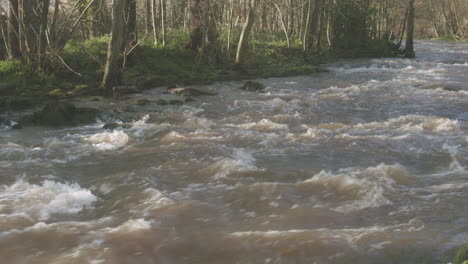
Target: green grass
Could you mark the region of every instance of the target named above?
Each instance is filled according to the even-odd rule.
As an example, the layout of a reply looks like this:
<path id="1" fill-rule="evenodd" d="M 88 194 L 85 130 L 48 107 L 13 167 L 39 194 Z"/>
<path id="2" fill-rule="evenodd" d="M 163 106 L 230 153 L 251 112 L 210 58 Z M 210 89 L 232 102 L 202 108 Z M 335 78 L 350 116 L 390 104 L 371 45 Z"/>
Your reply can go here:
<path id="1" fill-rule="evenodd" d="M 464 263 L 468 262 L 468 244 L 466 244 L 457 249 L 456 254 L 453 260 L 453 263 L 456 264 L 466 264 Z"/>
<path id="2" fill-rule="evenodd" d="M 216 58 L 200 57 L 198 53 L 186 48 L 190 40 L 189 32 L 182 30 L 173 30 L 167 33 L 166 47 L 154 43 L 152 35 L 143 41 L 127 56 L 123 78 L 124 85 L 134 85 L 141 80 L 150 79 L 158 79 L 157 85 L 167 85 L 176 83 L 181 85 L 209 83 L 217 81 L 246 79 L 256 77 L 275 77 L 307 74 L 326 71 L 317 65 L 326 57 L 350 55 L 362 57 L 391 56 L 394 52 L 387 42 L 377 41 L 368 42 L 363 49 L 358 49 L 342 54 L 329 50 L 304 53 L 301 41 L 293 39 L 288 47 L 283 33 L 255 32 L 253 37 L 249 42 L 249 47 L 245 61 L 240 67 L 233 64 L 235 57 L 240 28 L 235 28 L 232 33 L 229 57 L 227 53 L 227 32 L 221 32 L 218 39 L 219 49 Z M 97 92 L 103 74 L 109 37 L 105 36 L 81 41 L 71 40 L 59 54 L 70 68 L 74 69 L 79 75 L 73 73 L 61 63 L 56 63 L 53 68 L 53 74 L 47 74 L 19 61 L 0 61 L 0 78 L 5 82 L 12 82 L 18 85 L 18 94 L 24 95 L 71 96 Z"/>
<path id="3" fill-rule="evenodd" d="M 16 91 L 18 95 L 27 96 L 39 96 L 48 92 L 53 89 L 56 84 L 56 77 L 52 74 L 48 74 L 44 72 L 40 69 L 36 68 L 30 64 L 23 61 L 19 59 L 15 60 L 7 61 L 0 61 L 0 79 L 3 83 L 7 83 L 12 84 L 16 86 Z"/>

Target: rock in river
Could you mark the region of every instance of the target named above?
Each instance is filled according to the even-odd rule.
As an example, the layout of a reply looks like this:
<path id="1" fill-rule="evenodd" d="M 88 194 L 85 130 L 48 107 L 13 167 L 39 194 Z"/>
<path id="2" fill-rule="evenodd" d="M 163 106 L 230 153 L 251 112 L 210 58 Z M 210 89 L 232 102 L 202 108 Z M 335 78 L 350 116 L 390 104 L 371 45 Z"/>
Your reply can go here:
<path id="1" fill-rule="evenodd" d="M 34 113 L 34 123 L 39 125 L 50 126 L 57 126 L 76 125 L 86 123 L 90 123 L 95 121 L 97 116 L 98 110 L 93 108 L 78 108 L 74 105 L 67 102 L 53 101 L 46 104 L 41 111 Z"/>
<path id="2" fill-rule="evenodd" d="M 171 88 L 167 90 L 169 93 L 173 94 L 177 94 L 181 96 L 189 97 L 204 96 L 213 96 L 218 94 L 216 93 L 198 90 L 193 88 L 188 87 L 186 88 Z"/>
<path id="3" fill-rule="evenodd" d="M 248 81 L 244 83 L 244 84 L 240 89 L 248 91 L 257 92 L 259 92 L 266 88 L 265 87 L 264 85 L 258 82 L 252 81 Z"/>

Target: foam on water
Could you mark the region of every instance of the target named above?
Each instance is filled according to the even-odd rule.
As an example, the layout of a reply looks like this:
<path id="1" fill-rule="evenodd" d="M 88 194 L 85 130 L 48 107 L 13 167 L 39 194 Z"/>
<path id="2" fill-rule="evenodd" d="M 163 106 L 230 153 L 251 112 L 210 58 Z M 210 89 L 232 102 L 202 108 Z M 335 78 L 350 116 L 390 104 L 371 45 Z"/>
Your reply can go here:
<path id="1" fill-rule="evenodd" d="M 373 208 L 392 204 L 391 199 L 387 195 L 394 192 L 398 185 L 406 185 L 410 183 L 410 176 L 404 167 L 397 165 L 389 165 L 381 164 L 376 167 L 371 167 L 364 170 L 349 169 L 343 170 L 337 174 L 333 174 L 328 172 L 323 171 L 311 178 L 297 185 L 300 188 L 311 191 L 311 195 L 320 194 L 318 206 L 325 206 L 330 207 L 339 212 L 349 212 L 366 208 Z"/>
<path id="2" fill-rule="evenodd" d="M 9 186 L 0 186 L 0 214 L 19 214 L 23 213 L 34 219 L 41 221 L 47 220 L 53 215 L 75 214 L 92 205 L 93 202 L 97 201 L 97 197 L 88 190 L 82 188 L 77 184 L 69 184 L 46 180 L 39 185 L 35 184 L 31 184 L 22 180 L 20 180 Z"/>
<path id="3" fill-rule="evenodd" d="M 289 125 L 276 123 L 268 119 L 263 119 L 257 122 L 248 123 L 239 125 L 239 127 L 244 129 L 255 130 L 263 132 L 267 132 L 281 130 L 287 130 Z"/>
<path id="4" fill-rule="evenodd" d="M 259 170 L 255 165 L 256 160 L 251 153 L 245 150 L 241 149 L 235 149 L 231 157 L 227 158 L 222 158 L 217 161 L 206 169 L 208 171 L 214 174 L 213 178 L 218 179 L 226 177 L 233 173 L 253 171 Z"/>
<path id="5" fill-rule="evenodd" d="M 143 219 L 131 219 L 119 226 L 114 228 L 110 228 L 106 231 L 111 234 L 124 234 L 133 232 L 138 231 L 142 231 L 151 229 L 151 225 L 152 223 L 151 221 L 147 221 Z"/>
<path id="6" fill-rule="evenodd" d="M 114 150 L 122 147 L 126 145 L 129 141 L 129 136 L 124 132 L 120 130 L 115 130 L 111 132 L 104 132 L 95 134 L 91 136 L 84 138 L 85 142 L 89 143 L 98 150 L 106 151 L 107 150 Z"/>

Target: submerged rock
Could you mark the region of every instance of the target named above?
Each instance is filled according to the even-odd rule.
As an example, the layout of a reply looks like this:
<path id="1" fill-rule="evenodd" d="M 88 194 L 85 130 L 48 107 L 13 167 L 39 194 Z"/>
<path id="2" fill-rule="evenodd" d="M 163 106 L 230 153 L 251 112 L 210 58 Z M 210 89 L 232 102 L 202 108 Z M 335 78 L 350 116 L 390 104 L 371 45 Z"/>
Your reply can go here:
<path id="1" fill-rule="evenodd" d="M 33 118 L 35 123 L 39 125 L 50 126 L 61 126 L 82 124 L 87 123 L 91 123 L 95 121 L 97 116 L 98 110 L 93 108 L 78 108 L 74 105 L 67 102 L 54 101 L 46 104 L 41 111 L 34 113 Z"/>
<path id="2" fill-rule="evenodd" d="M 113 123 L 108 123 L 103 126 L 102 128 L 105 129 L 109 130 L 113 130 L 117 128 L 131 128 L 132 126 L 131 124 L 123 123 L 119 123 L 111 122 Z"/>
<path id="3" fill-rule="evenodd" d="M 186 88 L 171 88 L 167 90 L 169 93 L 187 97 L 206 96 L 212 96 L 217 95 L 217 93 L 207 92 L 208 91 L 203 91 L 196 89 L 188 87 Z"/>
<path id="4" fill-rule="evenodd" d="M 140 89 L 139 90 L 137 86 L 116 86 L 112 88 L 114 98 L 115 97 L 119 97 L 123 95 L 130 94 L 140 93 L 141 92 Z"/>
<path id="5" fill-rule="evenodd" d="M 168 101 L 167 101 L 163 99 L 158 99 L 156 102 L 156 104 L 161 105 L 168 105 L 169 104 Z"/>
<path id="6" fill-rule="evenodd" d="M 134 103 L 141 106 L 147 105 L 146 104 L 150 103 L 150 100 L 146 99 L 139 99 Z"/>
<path id="7" fill-rule="evenodd" d="M 169 103 L 171 105 L 182 105 L 185 103 L 183 101 L 179 100 L 170 100 Z"/>
<path id="8" fill-rule="evenodd" d="M 23 126 L 19 123 L 17 123 L 13 125 L 12 124 L 11 129 L 15 130 L 19 130 L 23 128 Z"/>
<path id="9" fill-rule="evenodd" d="M 240 89 L 248 91 L 257 92 L 261 91 L 266 88 L 265 87 L 264 85 L 258 82 L 252 81 L 248 81 L 244 83 L 244 84 Z"/>
<path id="10" fill-rule="evenodd" d="M 458 87 L 445 86 L 441 84 L 432 84 L 430 85 L 426 85 L 421 87 L 421 89 L 432 90 L 440 89 L 448 91 L 457 92 L 463 89 L 460 88 Z"/>

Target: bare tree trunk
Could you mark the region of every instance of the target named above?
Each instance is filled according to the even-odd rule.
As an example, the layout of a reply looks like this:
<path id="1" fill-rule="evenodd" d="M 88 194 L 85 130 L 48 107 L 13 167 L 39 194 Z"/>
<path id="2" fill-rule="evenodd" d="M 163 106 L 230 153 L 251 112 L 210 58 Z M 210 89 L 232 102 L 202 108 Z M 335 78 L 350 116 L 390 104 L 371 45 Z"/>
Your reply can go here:
<path id="1" fill-rule="evenodd" d="M 157 31 L 156 22 L 156 0 L 151 0 L 151 10 L 152 26 L 154 38 L 154 42 L 156 46 L 158 43 Z"/>
<path id="2" fill-rule="evenodd" d="M 413 44 L 414 24 L 414 0 L 410 0 L 409 2 L 408 21 L 408 27 L 406 39 L 405 52 L 405 57 L 408 58 L 414 58 L 415 54 Z"/>
<path id="3" fill-rule="evenodd" d="M 165 46 L 166 44 L 166 1 L 164 0 L 160 0 L 160 5 L 161 23 L 161 29 L 162 41 L 162 45 Z"/>
<path id="4" fill-rule="evenodd" d="M 119 58 L 121 54 L 123 40 L 124 34 L 124 28 L 125 24 L 124 20 L 125 12 L 125 8 L 127 5 L 127 0 L 113 0 L 112 15 L 112 23 L 111 34 L 108 47 L 106 64 L 104 70 L 103 81 L 102 79 L 101 87 L 105 93 L 109 94 L 112 87 L 121 82 L 122 75 L 119 62 Z"/>
<path id="5" fill-rule="evenodd" d="M 21 56 L 20 41 L 19 36 L 20 32 L 19 15 L 19 5 L 18 0 L 9 0 L 9 5 L 8 28 L 8 40 L 7 44 L 8 56 L 9 59 L 13 59 L 17 58 Z"/>
<path id="6" fill-rule="evenodd" d="M 45 53 L 47 45 L 47 38 L 46 33 L 48 21 L 48 17 L 50 0 L 42 0 L 41 2 L 40 0 L 39 13 L 40 17 L 39 19 L 40 23 L 39 30 L 39 41 L 37 50 L 38 54 L 36 55 L 38 55 L 37 60 L 38 58 L 38 65 L 43 65 L 44 61 Z"/>
<path id="7" fill-rule="evenodd" d="M 136 20 L 137 12 L 137 0 L 126 0 L 128 5 L 125 11 L 125 18 L 126 24 L 125 31 L 126 33 L 124 38 L 125 44 L 126 49 L 128 50 L 136 44 L 138 40 L 137 37 L 137 18 Z"/>
<path id="8" fill-rule="evenodd" d="M 54 11 L 51 25 L 49 31 L 50 41 L 54 43 L 56 39 L 57 35 L 56 28 L 59 15 L 59 10 L 60 2 L 59 0 L 55 0 L 54 5 Z M 91 23 L 91 25 L 91 30 L 93 27 Z M 92 35 L 92 30 L 91 33 Z"/>
<path id="9" fill-rule="evenodd" d="M 151 26 L 152 22 L 151 17 L 152 12 L 151 11 L 151 0 L 145 0 L 145 13 L 146 17 L 145 30 L 146 34 L 150 34 L 151 32 Z"/>
<path id="10" fill-rule="evenodd" d="M 290 48 L 290 41 L 288 31 L 285 24 L 283 19 L 283 15 L 279 6 L 275 3 L 275 5 L 279 13 L 282 26 L 287 42 L 287 47 Z"/>
<path id="11" fill-rule="evenodd" d="M 192 21 L 192 29 L 190 37 L 190 45 L 189 45 L 192 50 L 197 51 L 202 47 L 203 41 L 203 33 L 202 29 L 203 25 L 203 14 L 204 10 L 203 9 L 202 0 L 194 0 L 193 5 L 191 9 Z"/>
<path id="12" fill-rule="evenodd" d="M 248 8 L 248 14 L 241 33 L 237 50 L 236 56 L 236 60 L 235 64 L 238 65 L 242 64 L 244 57 L 245 52 L 247 43 L 252 27 L 254 23 L 255 16 L 255 12 L 256 0 L 251 0 L 250 4 Z"/>

